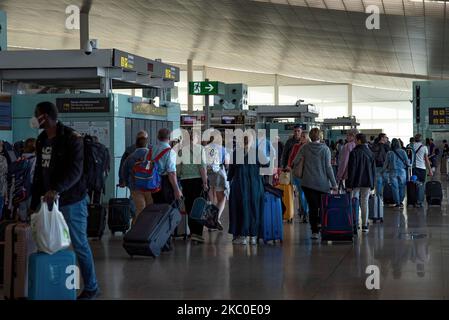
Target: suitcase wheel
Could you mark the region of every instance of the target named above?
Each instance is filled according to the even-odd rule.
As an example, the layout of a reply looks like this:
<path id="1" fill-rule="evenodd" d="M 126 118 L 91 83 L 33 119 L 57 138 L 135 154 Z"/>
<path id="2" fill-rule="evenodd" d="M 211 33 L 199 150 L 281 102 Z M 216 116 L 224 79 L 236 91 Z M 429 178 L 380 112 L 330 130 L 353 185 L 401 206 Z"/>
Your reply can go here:
<path id="1" fill-rule="evenodd" d="M 384 223 L 384 220 L 382 219 L 379 221 L 382 223 Z"/>

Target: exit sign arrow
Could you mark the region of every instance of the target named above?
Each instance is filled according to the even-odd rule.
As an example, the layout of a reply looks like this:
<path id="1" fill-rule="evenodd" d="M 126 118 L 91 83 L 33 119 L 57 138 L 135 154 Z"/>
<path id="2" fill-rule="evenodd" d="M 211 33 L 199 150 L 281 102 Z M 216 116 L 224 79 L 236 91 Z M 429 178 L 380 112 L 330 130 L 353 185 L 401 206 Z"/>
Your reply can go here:
<path id="1" fill-rule="evenodd" d="M 225 93 L 225 84 L 221 82 L 213 81 L 204 81 L 200 82 L 190 82 L 189 85 L 189 94 L 192 95 L 224 95 Z"/>
<path id="2" fill-rule="evenodd" d="M 213 87 L 212 83 L 208 83 L 210 84 L 205 88 L 210 92 L 212 92 L 214 89 L 214 85 Z"/>

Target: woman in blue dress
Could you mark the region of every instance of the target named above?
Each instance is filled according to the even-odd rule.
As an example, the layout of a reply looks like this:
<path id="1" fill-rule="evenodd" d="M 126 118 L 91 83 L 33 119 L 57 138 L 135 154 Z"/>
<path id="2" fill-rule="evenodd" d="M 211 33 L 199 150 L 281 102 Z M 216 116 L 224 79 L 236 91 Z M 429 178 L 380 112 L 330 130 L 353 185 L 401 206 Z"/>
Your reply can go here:
<path id="1" fill-rule="evenodd" d="M 260 232 L 264 207 L 264 190 L 263 177 L 261 174 L 261 162 L 266 163 L 268 157 L 265 151 L 260 156 L 257 146 L 257 141 L 254 136 L 249 135 L 244 138 L 243 144 L 238 142 L 232 156 L 232 163 L 229 168 L 228 179 L 230 181 L 229 214 L 230 218 L 229 225 L 229 233 L 233 235 L 233 244 L 237 244 L 248 245 L 248 239 L 252 246 L 257 244 Z M 259 161 L 261 157 L 265 157 L 263 161 Z"/>

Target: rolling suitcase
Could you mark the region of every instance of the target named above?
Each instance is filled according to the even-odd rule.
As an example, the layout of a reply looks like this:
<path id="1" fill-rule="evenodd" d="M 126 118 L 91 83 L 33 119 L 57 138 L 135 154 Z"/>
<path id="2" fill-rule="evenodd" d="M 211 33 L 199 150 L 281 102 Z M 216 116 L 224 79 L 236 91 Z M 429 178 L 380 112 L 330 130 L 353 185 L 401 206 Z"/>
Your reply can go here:
<path id="1" fill-rule="evenodd" d="M 108 209 L 108 225 L 109 229 L 113 235 L 117 232 L 125 233 L 129 230 L 130 226 L 132 202 L 129 198 L 117 198 L 118 189 L 119 185 L 116 185 L 116 198 L 110 199 Z"/>
<path id="2" fill-rule="evenodd" d="M 281 184 L 277 186 L 277 188 L 283 191 L 283 195 L 282 200 L 285 207 L 285 209 L 283 213 L 283 219 L 289 223 L 293 223 L 294 213 L 295 213 L 294 208 L 294 195 L 293 188 L 292 184 L 286 185 Z"/>
<path id="3" fill-rule="evenodd" d="M 283 219 L 281 199 L 279 196 L 269 192 L 265 192 L 264 199 L 264 207 L 262 229 L 262 238 L 265 244 L 269 241 L 273 241 L 274 242 L 278 240 L 281 242 L 283 241 Z"/>
<path id="4" fill-rule="evenodd" d="M 91 202 L 88 206 L 88 213 L 87 232 L 87 236 L 91 238 L 98 238 L 100 241 L 103 236 L 106 224 L 106 211 L 105 207 L 101 204 L 101 195 L 100 198 L 100 203 L 96 204 L 92 202 L 94 197 L 92 194 Z"/>
<path id="5" fill-rule="evenodd" d="M 423 204 L 424 200 L 424 186 L 421 182 L 417 181 L 416 182 L 412 181 L 408 181 L 406 186 L 407 190 L 407 205 L 410 206 L 415 206 Z"/>
<path id="6" fill-rule="evenodd" d="M 131 257 L 136 255 L 141 256 L 151 256 L 155 257 L 159 256 L 164 246 L 166 245 L 175 229 L 181 221 L 181 215 L 179 210 L 172 205 L 166 204 L 152 204 L 143 210 L 138 216 L 135 223 L 129 232 L 125 235 L 124 239 L 123 246 L 126 251 Z"/>
<path id="7" fill-rule="evenodd" d="M 384 184 L 383 195 L 383 203 L 387 205 L 395 204 L 394 197 L 393 198 L 392 184 L 390 183 L 386 183 Z"/>
<path id="8" fill-rule="evenodd" d="M 354 221 L 352 200 L 350 194 L 339 194 L 335 195 L 327 194 L 322 196 L 321 207 L 321 237 L 322 241 L 353 241 L 354 231 Z"/>
<path id="9" fill-rule="evenodd" d="M 28 284 L 28 298 L 31 300 L 76 300 L 76 281 L 73 283 L 68 281 L 71 274 L 70 272 L 72 268 L 76 267 L 76 260 L 74 252 L 69 250 L 63 250 L 51 255 L 44 253 L 33 253 L 30 257 L 29 261 Z"/>
<path id="10" fill-rule="evenodd" d="M 429 206 L 435 205 L 437 206 L 441 206 L 442 204 L 442 200 L 443 196 L 442 187 L 441 183 L 438 181 L 428 181 L 425 186 L 425 190 L 426 200 Z"/>
<path id="11" fill-rule="evenodd" d="M 190 229 L 188 223 L 188 216 L 187 212 L 183 211 L 180 211 L 181 215 L 181 220 L 179 224 L 175 229 L 173 233 L 173 237 L 176 238 L 183 238 L 184 240 L 188 240 L 187 239 L 190 234 Z"/>
<path id="12" fill-rule="evenodd" d="M 375 223 L 379 220 L 382 224 L 383 223 L 384 213 L 384 207 L 383 207 L 381 198 L 376 194 L 377 195 L 370 195 L 369 200 L 369 220 L 372 220 L 374 224 Z"/>
<path id="13" fill-rule="evenodd" d="M 12 220 L 2 220 L 4 221 L 0 221 L 0 284 L 1 286 L 4 282 L 4 266 L 5 248 L 6 230 L 8 226 L 8 225 L 16 223 L 16 221 Z"/>
<path id="14" fill-rule="evenodd" d="M 28 296 L 28 262 L 29 256 L 37 250 L 36 246 L 33 239 L 30 225 L 25 223 L 16 223 L 12 224 L 9 224 L 6 230 L 6 234 L 4 256 L 4 293 L 5 299 L 26 299 Z"/>

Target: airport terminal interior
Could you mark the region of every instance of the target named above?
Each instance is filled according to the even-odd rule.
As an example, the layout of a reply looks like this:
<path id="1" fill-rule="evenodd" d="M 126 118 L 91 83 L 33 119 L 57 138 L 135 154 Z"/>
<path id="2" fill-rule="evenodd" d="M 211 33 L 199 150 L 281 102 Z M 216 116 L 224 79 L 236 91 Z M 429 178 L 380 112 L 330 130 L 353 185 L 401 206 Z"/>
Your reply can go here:
<path id="1" fill-rule="evenodd" d="M 0 285 L 0 299 L 68 300 L 77 298 L 109 300 L 449 300 L 449 53 L 448 1 L 411 0 L 0 0 Z M 184 156 L 177 148 L 190 140 L 182 134 L 212 129 L 224 136 L 229 132 L 258 132 L 259 136 L 217 147 L 217 140 L 203 136 L 191 143 L 204 149 L 205 163 L 186 164 L 178 160 Z M 239 145 L 243 150 L 264 149 L 269 164 L 234 162 Z M 80 287 L 69 287 L 53 273 L 70 265 L 71 258 L 78 267 Z M 53 190 L 59 195 L 59 219 L 47 205 Z M 147 160 L 147 148 L 169 151 Z M 58 223 L 64 231 L 55 231 L 51 222 Z M 213 151 L 221 155 L 210 160 Z"/>

